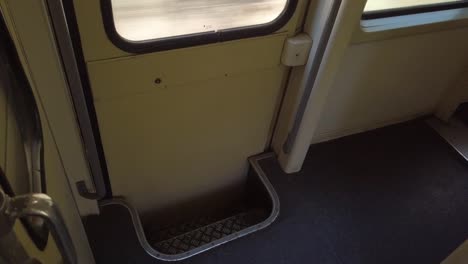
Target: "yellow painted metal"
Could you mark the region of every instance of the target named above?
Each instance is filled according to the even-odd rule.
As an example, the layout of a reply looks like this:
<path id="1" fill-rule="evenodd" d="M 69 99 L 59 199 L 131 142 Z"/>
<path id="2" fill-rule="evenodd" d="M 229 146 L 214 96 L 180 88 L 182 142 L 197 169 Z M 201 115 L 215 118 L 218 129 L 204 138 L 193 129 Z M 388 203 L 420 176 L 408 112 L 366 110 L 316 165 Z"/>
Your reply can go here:
<path id="1" fill-rule="evenodd" d="M 43 7 L 43 1 L 24 2 L 0 0 L 0 7 L 14 42 L 17 47 L 19 57 L 34 94 L 42 123 L 42 128 L 44 135 L 44 158 L 47 186 L 47 194 L 52 197 L 59 206 L 72 237 L 78 257 L 78 263 L 95 263 L 86 238 L 77 206 L 77 202 L 72 194 L 72 189 L 59 152 L 57 148 L 57 143 L 51 130 L 50 121 L 46 114 L 43 100 L 48 99 L 54 101 L 55 109 L 59 109 L 59 114 L 68 118 L 73 117 L 65 108 L 56 93 L 51 92 L 57 87 L 65 88 L 50 78 L 43 82 L 39 79 L 49 77 L 46 71 L 32 71 L 31 54 L 42 57 L 44 62 L 42 66 L 58 74 L 62 73 L 60 67 L 55 68 L 48 44 L 45 40 L 49 37 L 45 21 L 38 15 Z M 0 135 L 5 135 L 5 131 L 9 131 L 4 144 L 0 138 L 0 152 L 5 154 L 7 176 L 11 179 L 17 179 L 25 173 L 23 147 L 12 109 L 8 107 L 4 88 L 0 86 L 0 109 L 5 111 L 0 112 Z M 15 224 L 15 231 L 28 252 L 34 257 L 38 258 L 43 263 L 61 263 L 61 257 L 51 236 L 45 251 L 41 252 L 30 241 L 21 225 Z M 28 27 L 23 24 L 18 23 L 18 10 L 24 11 L 21 17 L 33 21 L 38 18 L 42 23 L 36 23 L 32 26 Z M 42 83 L 47 83 L 46 93 L 42 93 L 42 95 L 49 93 L 47 98 L 41 97 L 38 92 L 39 87 Z M 22 34 L 23 39 L 19 37 L 19 30 L 27 28 L 29 34 Z M 39 50 L 28 49 L 26 44 L 38 45 Z M 70 133 L 65 136 L 72 138 L 74 134 Z M 8 120 L 3 127 L 3 119 Z M 32 39 L 24 38 L 24 36 L 30 36 Z M 2 115 L 9 116 L 2 119 Z"/>
<path id="2" fill-rule="evenodd" d="M 170 89 L 182 85 L 189 85 L 214 79 L 221 78 L 227 82 L 231 80 L 224 77 L 243 75 L 272 67 L 281 67 L 280 57 L 287 34 L 284 33 L 260 38 L 240 40 L 232 42 L 171 51 L 146 54 L 135 56 L 87 63 L 94 97 L 96 101 L 164 89 Z M 162 81 L 159 85 L 155 83 L 158 78 Z M 193 103 L 197 101 L 198 97 L 196 97 Z"/>
<path id="3" fill-rule="evenodd" d="M 308 1 L 300 0 L 298 10 L 289 23 L 275 34 L 266 36 L 147 54 L 134 55 L 121 51 L 108 40 L 104 30 L 98 1 L 74 1 L 87 66 L 102 139 L 114 195 L 126 196 L 142 213 L 162 209 L 226 189 L 245 179 L 247 167 L 247 157 L 263 152 L 268 144 L 282 92 L 289 70 L 279 63 L 285 38 L 294 34 L 301 25 Z"/>
<path id="4" fill-rule="evenodd" d="M 68 227 L 72 232 L 76 232 L 76 226 L 81 225 L 80 219 L 67 181 L 56 146 L 49 128 L 47 124 L 43 124 L 44 140 L 44 148 L 45 166 L 48 194 L 56 200 L 60 207 L 62 212 L 66 218 Z M 15 192 L 24 194 L 24 190 L 19 189 L 26 185 L 24 181 L 28 172 L 25 163 L 25 158 L 22 143 L 15 118 L 12 109 L 8 106 L 5 99 L 0 102 L 0 107 L 7 110 L 7 125 L 0 127 L 3 130 L 7 130 L 6 144 L 0 141 L 0 151 L 6 154 L 6 166 L 2 165 L 5 170 L 6 175 Z M 39 251 L 35 246 L 26 233 L 23 227 L 18 220 L 14 229 L 18 237 L 29 254 L 38 259 L 43 263 L 61 263 L 61 257 L 52 237 L 49 237 L 48 245 L 44 251 Z M 76 240 L 74 242 L 79 254 L 79 259 L 89 261 L 88 263 L 92 263 L 92 257 L 83 253 L 86 245 Z M 5 97 L 4 89 L 0 86 L 0 99 Z M 41 117 L 45 116 L 40 107 Z"/>
<path id="5" fill-rule="evenodd" d="M 458 247 L 454 252 L 443 261 L 442 260 L 441 264 L 462 264 L 467 263 L 468 259 L 468 240 L 466 240 L 463 244 Z"/>
<path id="6" fill-rule="evenodd" d="M 0 142 L 0 151 L 5 154 L 5 164 L 0 164 L 5 173 L 13 189 L 16 193 L 23 194 L 29 193 L 27 189 L 24 188 L 28 186 L 27 177 L 28 173 L 26 165 L 26 159 L 24 153 L 23 146 L 15 117 L 12 110 L 5 99 L 0 102 L 0 107 L 6 110 L 1 114 L 6 114 L 5 122 L 0 128 L 0 129 L 4 130 L 5 142 Z M 43 263 L 59 263 L 61 259 L 59 252 L 51 236 L 46 249 L 43 251 L 38 250 L 26 232 L 23 225 L 18 220 L 14 227 L 14 231 L 30 256 L 39 260 Z M 6 99 L 7 98 L 4 87 L 0 87 L 0 98 Z M 49 180 L 54 179 L 57 183 L 62 181 L 55 179 L 56 175 L 52 173 L 48 173 Z M 64 187 L 60 187 L 61 191 Z M 53 187 L 51 192 L 54 192 Z"/>
<path id="7" fill-rule="evenodd" d="M 466 67 L 468 59 L 468 29 L 463 27 L 455 30 L 436 31 L 431 33 L 402 38 L 397 38 L 380 41 L 355 44 L 349 46 L 337 73 L 335 83 L 331 86 L 322 115 L 312 142 L 316 143 L 401 122 L 425 115 L 432 114 L 448 89 L 453 87 Z"/>
<path id="8" fill-rule="evenodd" d="M 123 51 L 113 45 L 107 37 L 102 21 L 100 1 L 82 1 L 74 0 L 74 5 L 82 43 L 84 55 L 87 62 L 126 56 L 131 56 L 133 55 Z M 291 19 L 288 24 L 277 32 L 285 32 L 291 35 L 295 33 L 297 26 L 302 26 L 302 20 L 305 14 L 305 10 L 307 9 L 309 0 L 299 0 L 298 7 L 295 14 Z M 223 45 L 221 42 L 216 44 L 208 45 L 209 46 Z"/>
<path id="9" fill-rule="evenodd" d="M 267 145 L 267 140 L 276 105 L 285 73 L 281 66 L 236 76 L 222 76 L 214 79 L 165 88 L 153 87 L 152 91 L 96 102 L 96 106 L 113 189 L 116 195 L 124 195 L 142 212 L 164 207 L 223 189 L 236 184 L 243 180 L 247 169 L 247 157 L 262 152 Z M 154 85 L 149 79 L 148 86 Z"/>

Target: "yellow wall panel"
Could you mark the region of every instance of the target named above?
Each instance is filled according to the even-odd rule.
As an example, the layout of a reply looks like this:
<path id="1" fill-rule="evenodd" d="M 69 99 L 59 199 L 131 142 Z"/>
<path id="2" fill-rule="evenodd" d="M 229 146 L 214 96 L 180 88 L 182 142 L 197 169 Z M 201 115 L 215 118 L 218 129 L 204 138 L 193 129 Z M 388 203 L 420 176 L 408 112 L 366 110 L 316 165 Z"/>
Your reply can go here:
<path id="1" fill-rule="evenodd" d="M 286 37 L 293 35 L 301 24 L 308 1 L 300 0 L 296 14 L 278 33 L 260 37 L 243 39 L 153 53 L 135 55 L 121 51 L 109 41 L 104 30 L 98 1 L 74 1 L 84 54 L 87 66 L 111 183 L 114 195 L 125 195 L 142 213 L 161 209 L 220 190 L 245 179 L 247 166 L 247 157 L 264 151 L 268 144 L 288 70 L 279 62 Z"/>
<path id="2" fill-rule="evenodd" d="M 423 115 L 433 113 L 443 95 L 445 90 L 453 86 L 468 63 L 468 29 L 462 28 L 453 30 L 436 31 L 431 33 L 399 38 L 352 44 L 348 49 L 337 74 L 335 82 L 331 88 L 314 138 L 313 143 L 319 142 L 396 123 Z"/>
<path id="3" fill-rule="evenodd" d="M 222 189 L 243 180 L 247 167 L 247 157 L 264 151 L 281 88 L 281 84 L 285 74 L 283 67 L 274 67 L 266 70 L 235 76 L 224 76 L 212 80 L 152 90 L 148 92 L 95 102 L 114 195 L 124 195 L 142 212 L 166 207 L 202 195 Z"/>
<path id="4" fill-rule="evenodd" d="M 74 0 L 74 5 L 85 59 L 88 62 L 119 57 L 132 56 L 131 54 L 121 50 L 114 45 L 108 38 L 103 25 L 100 5 L 100 1 L 83 1 Z M 288 33 L 290 35 L 294 34 L 296 30 L 296 26 L 301 26 L 304 12 L 308 5 L 308 0 L 299 0 L 298 6 L 294 15 L 286 25 L 281 29 L 278 32 Z M 228 42 L 215 43 L 213 44 L 203 46 L 214 46 L 232 43 L 232 40 Z"/>
<path id="5" fill-rule="evenodd" d="M 109 98 L 150 91 L 156 89 L 160 89 L 223 77 L 236 75 L 273 67 L 279 66 L 281 53 L 286 34 L 279 34 L 266 37 L 250 39 L 223 44 L 171 51 L 147 54 L 117 59 L 100 61 L 88 63 L 88 68 L 95 101 Z M 162 79 L 160 84 L 154 83 L 157 78 Z"/>

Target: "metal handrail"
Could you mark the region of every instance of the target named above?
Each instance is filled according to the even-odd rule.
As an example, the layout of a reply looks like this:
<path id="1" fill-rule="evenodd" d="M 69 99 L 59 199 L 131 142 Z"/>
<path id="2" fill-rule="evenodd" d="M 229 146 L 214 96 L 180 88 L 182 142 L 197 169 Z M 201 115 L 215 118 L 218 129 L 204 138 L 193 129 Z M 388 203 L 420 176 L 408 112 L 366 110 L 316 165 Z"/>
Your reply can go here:
<path id="1" fill-rule="evenodd" d="M 89 199 L 98 200 L 105 197 L 107 192 L 97 146 L 97 140 L 94 134 L 86 99 L 82 85 L 82 78 L 79 71 L 73 45 L 70 34 L 62 0 L 43 0 L 48 8 L 49 13 L 56 38 L 58 48 L 60 52 L 65 73 L 67 77 L 71 97 L 79 124 L 86 156 L 88 161 L 92 176 L 92 184 L 95 186 L 87 186 L 83 180 L 76 183 L 78 191 L 82 197 Z"/>
<path id="2" fill-rule="evenodd" d="M 50 197 L 44 194 L 32 194 L 10 197 L 0 190 L 0 245 L 6 245 L 11 249 L 18 249 L 21 251 L 22 247 L 21 243 L 16 239 L 14 239 L 13 228 L 14 223 L 18 218 L 29 217 L 38 217 L 44 220 L 50 230 L 60 252 L 64 263 L 67 264 L 77 264 L 77 258 L 74 245 L 63 218 L 59 209 Z M 16 258 L 22 260 L 26 259 L 24 250 L 17 255 L 15 252 L 10 253 Z M 8 240 L 8 243 L 1 243 L 3 240 Z"/>

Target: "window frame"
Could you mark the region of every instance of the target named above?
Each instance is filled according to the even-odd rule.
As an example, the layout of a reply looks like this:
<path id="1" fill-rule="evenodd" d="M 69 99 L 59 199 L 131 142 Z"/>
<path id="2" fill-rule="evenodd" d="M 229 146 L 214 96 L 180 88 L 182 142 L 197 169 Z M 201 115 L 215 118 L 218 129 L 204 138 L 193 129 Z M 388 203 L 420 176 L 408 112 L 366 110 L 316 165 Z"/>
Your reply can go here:
<path id="1" fill-rule="evenodd" d="M 466 0 L 462 2 L 448 3 L 443 3 L 429 4 L 414 6 L 398 8 L 378 10 L 373 11 L 363 12 L 362 20 L 368 20 L 400 16 L 417 14 L 448 10 L 455 9 L 459 9 L 468 7 L 468 1 Z"/>
<path id="2" fill-rule="evenodd" d="M 201 45 L 247 38 L 267 35 L 277 31 L 287 24 L 294 14 L 298 4 L 298 0 L 287 0 L 285 8 L 278 18 L 269 23 L 263 24 L 223 30 L 212 32 L 204 32 L 164 38 L 151 39 L 140 41 L 134 41 L 126 39 L 118 33 L 115 26 L 112 5 L 112 0 L 101 0 L 101 9 L 104 27 L 108 38 L 115 46 L 126 52 L 139 54 L 153 52 L 169 50 Z"/>

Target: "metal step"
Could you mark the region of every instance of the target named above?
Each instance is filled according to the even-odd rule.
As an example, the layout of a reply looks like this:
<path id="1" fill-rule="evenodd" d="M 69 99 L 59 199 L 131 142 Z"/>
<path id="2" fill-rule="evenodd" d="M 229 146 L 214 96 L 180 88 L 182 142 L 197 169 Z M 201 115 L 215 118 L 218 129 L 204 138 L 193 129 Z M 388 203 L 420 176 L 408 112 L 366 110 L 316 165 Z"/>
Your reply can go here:
<path id="1" fill-rule="evenodd" d="M 436 118 L 431 118 L 426 121 L 435 131 L 451 145 L 454 150 L 460 154 L 462 158 L 468 161 L 468 126 L 461 120 L 455 116 L 448 121 L 450 122 L 444 122 Z"/>
<path id="2" fill-rule="evenodd" d="M 131 215 L 133 226 L 141 246 L 150 256 L 163 261 L 178 261 L 183 260 L 229 242 L 261 230 L 272 224 L 279 214 L 280 208 L 279 198 L 259 164 L 260 160 L 272 157 L 272 152 L 248 158 L 251 167 L 245 181 L 241 183 L 242 187 L 235 202 L 224 203 L 220 201 L 217 209 L 203 203 L 196 205 L 195 210 L 177 208 L 170 213 L 153 212 L 147 213 L 140 218 L 139 211 L 123 198 L 115 198 L 107 200 L 101 200 L 99 204 L 101 208 L 108 206 L 117 206 L 126 208 Z"/>
<path id="3" fill-rule="evenodd" d="M 260 209 L 254 209 L 249 211 L 240 213 L 218 221 L 213 221 L 213 219 L 205 217 L 197 219 L 191 222 L 186 223 L 156 232 L 151 232 L 152 234 L 148 237 L 152 246 L 157 250 L 162 253 L 171 255 L 183 253 L 220 239 L 243 230 L 251 226 L 258 224 L 268 216 L 268 211 Z"/>

